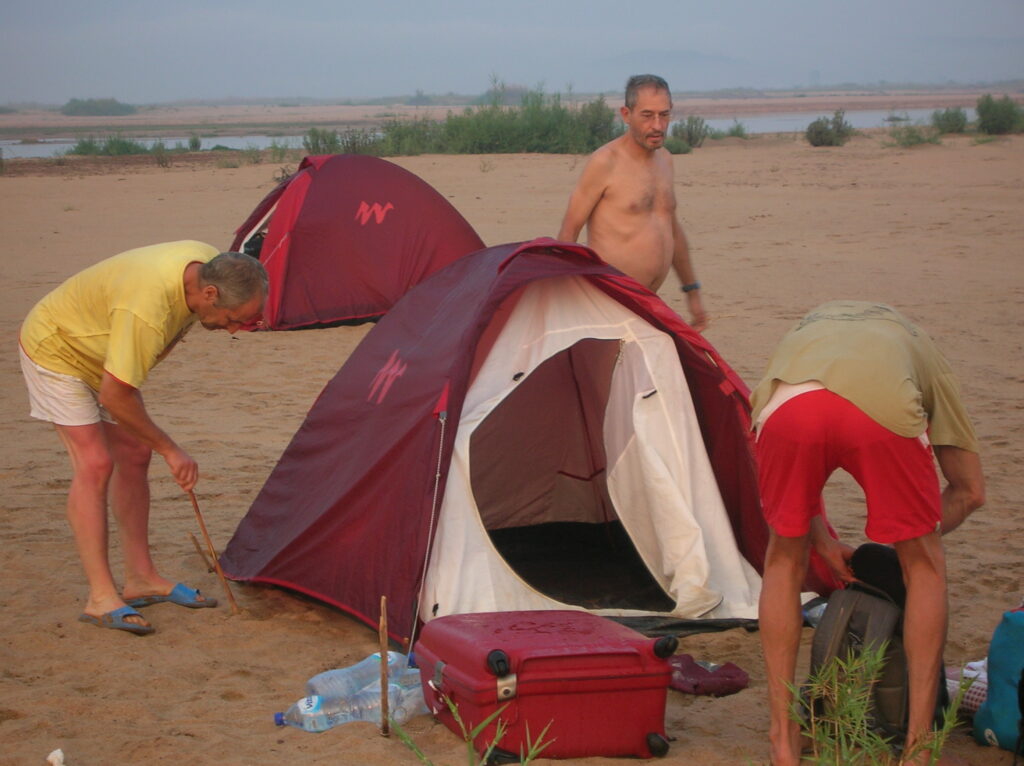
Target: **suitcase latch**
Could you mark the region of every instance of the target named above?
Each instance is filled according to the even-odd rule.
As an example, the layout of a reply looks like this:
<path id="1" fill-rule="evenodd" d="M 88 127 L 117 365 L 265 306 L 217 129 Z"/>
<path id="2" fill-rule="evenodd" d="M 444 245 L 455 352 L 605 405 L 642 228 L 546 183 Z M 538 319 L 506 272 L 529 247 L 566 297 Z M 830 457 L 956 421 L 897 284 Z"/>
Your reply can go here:
<path id="1" fill-rule="evenodd" d="M 517 676 L 513 672 L 507 675 L 497 678 L 496 682 L 497 700 L 502 701 L 511 699 L 516 696 Z"/>

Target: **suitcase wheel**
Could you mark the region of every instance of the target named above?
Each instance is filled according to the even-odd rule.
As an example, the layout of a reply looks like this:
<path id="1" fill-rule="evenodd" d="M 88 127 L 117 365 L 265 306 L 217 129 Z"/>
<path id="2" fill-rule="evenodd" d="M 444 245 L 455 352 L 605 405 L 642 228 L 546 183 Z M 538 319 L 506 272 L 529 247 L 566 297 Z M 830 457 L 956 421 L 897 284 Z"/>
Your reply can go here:
<path id="1" fill-rule="evenodd" d="M 653 650 L 656 657 L 664 659 L 673 655 L 678 647 L 679 642 L 677 636 L 663 636 L 655 641 Z"/>
<path id="2" fill-rule="evenodd" d="M 669 741 L 659 733 L 653 732 L 646 735 L 646 744 L 652 756 L 661 758 L 667 755 L 669 748 Z"/>
<path id="3" fill-rule="evenodd" d="M 509 674 L 511 667 L 510 661 L 508 656 L 503 650 L 493 650 L 488 654 L 486 659 L 488 667 L 493 674 L 498 677 L 503 677 Z"/>

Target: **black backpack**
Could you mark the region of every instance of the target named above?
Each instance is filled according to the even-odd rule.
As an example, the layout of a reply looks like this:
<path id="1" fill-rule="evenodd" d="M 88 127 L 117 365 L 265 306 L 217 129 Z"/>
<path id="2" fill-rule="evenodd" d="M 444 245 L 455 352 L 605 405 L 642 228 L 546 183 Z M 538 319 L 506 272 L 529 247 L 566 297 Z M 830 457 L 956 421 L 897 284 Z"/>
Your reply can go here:
<path id="1" fill-rule="evenodd" d="M 858 548 L 851 563 L 855 575 L 861 580 L 831 594 L 812 641 L 810 668 L 811 675 L 835 657 L 845 661 L 851 653 L 856 656 L 867 647 L 877 647 L 886 642 L 885 660 L 880 677 L 873 690 L 871 717 L 873 728 L 881 734 L 901 742 L 905 739 L 909 709 L 908 698 L 907 665 L 902 636 L 905 589 L 894 549 L 876 544 L 867 544 Z M 940 668 L 935 716 L 936 725 L 941 726 L 945 709 L 949 703 L 944 671 Z"/>

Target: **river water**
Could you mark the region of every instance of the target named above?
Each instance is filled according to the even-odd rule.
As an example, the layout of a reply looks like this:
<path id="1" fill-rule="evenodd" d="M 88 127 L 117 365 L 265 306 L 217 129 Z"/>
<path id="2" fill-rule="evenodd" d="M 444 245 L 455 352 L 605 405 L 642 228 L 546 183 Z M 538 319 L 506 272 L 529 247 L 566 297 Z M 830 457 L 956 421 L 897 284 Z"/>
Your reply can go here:
<path id="1" fill-rule="evenodd" d="M 723 119 L 705 119 L 706 124 L 713 130 L 727 131 L 739 122 L 748 135 L 772 133 L 803 132 L 811 122 L 820 117 L 832 117 L 831 113 L 819 114 L 812 112 L 792 112 Z M 902 111 L 880 110 L 866 110 L 845 112 L 845 120 L 856 129 L 880 128 L 895 125 L 929 125 L 933 109 L 911 109 Z M 250 135 L 237 137 L 217 137 L 201 138 L 201 150 L 208 150 L 218 146 L 234 149 L 265 149 L 275 146 L 293 149 L 303 149 L 303 135 L 282 136 Z M 0 140 L 0 150 L 4 159 L 54 157 L 68 152 L 77 143 L 75 138 L 53 138 L 30 143 L 6 140 Z M 161 138 L 167 149 L 174 149 L 177 145 L 188 146 L 189 137 Z M 969 121 L 976 119 L 974 109 L 964 109 Z M 152 145 L 157 139 L 136 139 L 141 143 Z"/>

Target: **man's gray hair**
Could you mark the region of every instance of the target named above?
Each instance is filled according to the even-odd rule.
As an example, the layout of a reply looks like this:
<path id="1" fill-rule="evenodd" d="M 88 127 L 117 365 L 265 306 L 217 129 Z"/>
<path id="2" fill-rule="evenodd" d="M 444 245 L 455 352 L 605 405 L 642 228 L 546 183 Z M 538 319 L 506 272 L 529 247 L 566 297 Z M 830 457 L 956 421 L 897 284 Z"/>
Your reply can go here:
<path id="1" fill-rule="evenodd" d="M 627 82 L 625 93 L 625 107 L 631 110 L 635 107 L 638 99 L 638 93 L 640 89 L 649 87 L 658 90 L 663 90 L 668 93 L 671 100 L 671 92 L 668 84 L 665 79 L 659 76 L 651 74 L 632 75 Z"/>
<path id="2" fill-rule="evenodd" d="M 257 296 L 266 297 L 269 283 L 267 274 L 262 264 L 256 258 L 237 252 L 222 252 L 201 266 L 199 276 L 202 283 L 214 285 L 218 289 L 219 296 L 216 306 L 230 309 L 240 307 Z"/>

